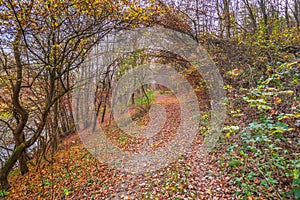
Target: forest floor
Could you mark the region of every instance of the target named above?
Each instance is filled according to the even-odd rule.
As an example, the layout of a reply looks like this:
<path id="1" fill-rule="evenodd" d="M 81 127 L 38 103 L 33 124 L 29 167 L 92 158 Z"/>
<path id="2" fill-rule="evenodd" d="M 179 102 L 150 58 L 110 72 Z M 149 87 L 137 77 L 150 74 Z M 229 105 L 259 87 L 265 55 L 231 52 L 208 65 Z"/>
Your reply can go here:
<path id="1" fill-rule="evenodd" d="M 74 134 L 64 139 L 57 152 L 53 153 L 48 159 L 52 162 L 43 161 L 41 165 L 37 168 L 32 160 L 30 172 L 24 176 L 20 176 L 17 171 L 10 176 L 10 182 L 12 186 L 7 196 L 7 199 L 237 199 L 236 192 L 240 190 L 233 183 L 233 178 L 225 174 L 221 168 L 220 159 L 224 153 L 222 149 L 216 150 L 204 156 L 200 152 L 200 148 L 202 140 L 200 133 L 188 152 L 177 160 L 166 167 L 151 173 L 139 174 L 128 173 L 116 170 L 112 167 L 102 163 L 93 156 L 85 147 L 78 134 Z M 166 109 L 168 119 L 167 122 L 161 131 L 159 139 L 164 139 L 165 136 L 169 137 L 168 132 L 170 127 L 170 123 L 178 123 L 178 103 L 173 96 L 166 94 L 157 94 L 154 103 L 161 103 Z M 137 120 L 147 124 L 149 115 L 145 115 Z M 157 148 L 163 143 L 156 142 Z M 126 141 L 122 148 L 126 148 Z M 116 137 L 117 133 L 113 133 L 114 137 Z"/>

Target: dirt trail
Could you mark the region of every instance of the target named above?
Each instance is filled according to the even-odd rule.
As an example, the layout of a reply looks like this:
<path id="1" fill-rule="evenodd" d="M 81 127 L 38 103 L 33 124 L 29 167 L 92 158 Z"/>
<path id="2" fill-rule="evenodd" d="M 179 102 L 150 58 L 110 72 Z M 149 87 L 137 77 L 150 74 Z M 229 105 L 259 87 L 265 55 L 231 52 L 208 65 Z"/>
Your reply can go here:
<path id="1" fill-rule="evenodd" d="M 201 150 L 202 137 L 200 133 L 189 150 L 177 160 L 165 167 L 151 173 L 137 175 L 116 170 L 112 167 L 103 163 L 87 151 L 77 134 L 65 138 L 57 153 L 51 158 L 53 163 L 43 162 L 37 173 L 33 168 L 29 173 L 24 176 L 17 175 L 9 177 L 13 187 L 9 193 L 8 199 L 98 199 L 206 199 L 236 199 L 235 192 L 236 189 L 233 183 L 233 177 L 229 177 L 223 174 L 219 166 L 219 159 L 223 153 L 217 150 L 208 154 L 203 156 Z M 157 135 L 153 136 L 152 146 L 152 150 L 155 151 L 163 146 L 164 142 L 159 141 L 169 141 L 180 122 L 179 118 L 180 112 L 178 102 L 174 96 L 167 94 L 158 94 L 154 103 L 159 103 L 165 107 L 168 120 Z M 143 123 L 149 121 L 149 116 L 145 115 L 136 121 Z M 128 140 L 129 142 L 124 144 L 121 148 L 135 148 L 129 145 L 135 140 Z M 117 133 L 111 132 L 117 142 L 119 137 Z M 201 112 L 205 112 L 205 102 L 200 108 Z M 143 142 L 141 139 L 137 142 Z"/>
<path id="2" fill-rule="evenodd" d="M 115 188 L 116 195 L 113 199 L 176 199 L 174 198 L 183 199 L 236 199 L 234 192 L 235 188 L 231 184 L 233 179 L 221 173 L 219 166 L 219 159 L 221 152 L 212 152 L 207 155 L 203 155 L 201 151 L 201 144 L 203 139 L 200 133 L 186 154 L 182 156 L 179 160 L 169 165 L 170 166 L 147 175 L 140 175 L 124 174 L 126 178 L 117 186 Z M 163 128 L 158 134 L 154 136 L 154 141 L 164 140 L 168 140 L 176 130 L 180 121 L 180 109 L 179 104 L 174 95 L 162 94 L 157 93 L 154 103 L 162 105 L 166 110 L 167 120 Z M 204 109 L 207 102 L 204 98 L 205 103 L 200 108 L 201 112 L 208 111 Z M 143 121 L 144 117 L 138 120 Z M 152 150 L 155 151 L 156 147 Z"/>

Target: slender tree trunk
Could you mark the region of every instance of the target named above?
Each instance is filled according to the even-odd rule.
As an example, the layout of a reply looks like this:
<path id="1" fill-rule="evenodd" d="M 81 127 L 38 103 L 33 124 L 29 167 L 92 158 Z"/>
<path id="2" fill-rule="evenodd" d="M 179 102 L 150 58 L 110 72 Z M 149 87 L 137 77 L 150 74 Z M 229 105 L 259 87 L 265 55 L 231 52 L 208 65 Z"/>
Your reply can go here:
<path id="1" fill-rule="evenodd" d="M 288 1 L 286 0 L 285 3 L 285 9 L 284 7 L 285 11 L 285 16 L 287 28 L 291 27 L 290 26 L 290 19 L 288 11 Z"/>
<path id="2" fill-rule="evenodd" d="M 25 149 L 26 148 L 25 143 L 23 143 L 16 147 L 16 148 L 13 153 L 10 157 L 5 163 L 3 167 L 1 168 L 0 175 L 0 190 L 6 190 L 11 187 L 8 181 L 8 175 L 11 170 L 21 155 L 22 153 Z"/>
<path id="3" fill-rule="evenodd" d="M 20 117 L 18 121 L 18 124 L 16 128 L 13 132 L 14 139 L 15 141 L 15 145 L 16 147 L 25 142 L 25 140 L 24 129 L 27 123 L 28 119 L 28 114 L 21 104 L 19 98 L 20 100 L 21 85 L 23 78 L 23 68 L 21 60 L 20 46 L 19 45 L 20 38 L 21 37 L 17 36 L 13 51 L 14 51 L 14 56 L 16 64 L 16 70 L 17 78 L 16 82 L 13 86 L 13 96 L 12 98 L 13 106 L 17 113 Z M 29 171 L 27 166 L 26 159 L 27 158 L 25 149 L 21 152 L 19 160 L 19 167 L 22 175 L 23 175 Z"/>
<path id="4" fill-rule="evenodd" d="M 225 16 L 225 24 L 227 37 L 230 38 L 231 36 L 231 24 L 230 9 L 230 0 L 223 0 L 224 12 L 223 12 Z"/>
<path id="5" fill-rule="evenodd" d="M 223 37 L 223 19 L 222 15 L 220 11 L 220 4 L 219 0 L 216 0 L 216 7 L 219 20 L 219 29 L 221 37 L 222 39 Z"/>
<path id="6" fill-rule="evenodd" d="M 294 5 L 294 10 L 295 8 L 294 15 L 296 23 L 297 30 L 300 31 L 300 18 L 299 20 L 300 16 L 300 0 L 295 0 Z"/>
<path id="7" fill-rule="evenodd" d="M 256 18 L 256 17 L 251 6 L 251 5 L 248 0 L 243 0 L 243 2 L 248 12 L 249 16 L 251 20 L 252 26 L 252 33 L 255 33 L 257 29 Z"/>
<path id="8" fill-rule="evenodd" d="M 268 39 L 269 37 L 270 31 L 270 27 L 268 25 L 268 18 L 266 1 L 264 0 L 259 0 L 259 4 L 262 16 L 263 16 L 263 20 L 264 26 L 266 30 L 266 33 L 265 33 Z"/>

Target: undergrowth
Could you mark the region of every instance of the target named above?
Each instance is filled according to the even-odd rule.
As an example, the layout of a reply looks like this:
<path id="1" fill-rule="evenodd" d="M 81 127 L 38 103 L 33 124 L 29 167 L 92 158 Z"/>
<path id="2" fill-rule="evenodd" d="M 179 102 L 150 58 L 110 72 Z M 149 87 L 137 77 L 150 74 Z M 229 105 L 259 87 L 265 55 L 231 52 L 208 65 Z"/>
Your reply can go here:
<path id="1" fill-rule="evenodd" d="M 238 116 L 238 119 L 243 119 L 245 123 L 236 124 L 234 119 L 229 125 L 224 128 L 224 137 L 228 142 L 227 149 L 221 164 L 224 168 L 224 171 L 234 176 L 234 183 L 242 189 L 236 192 L 238 197 L 242 199 L 253 199 L 259 197 L 271 199 L 300 199 L 300 181 L 299 177 L 300 161 L 300 154 L 299 150 L 300 144 L 300 101 L 299 92 L 300 65 L 298 61 L 285 63 L 275 67 L 267 66 L 267 74 L 263 75 L 254 87 L 247 89 L 241 87 L 235 96 L 241 98 L 234 101 L 228 101 L 228 106 L 231 116 Z"/>

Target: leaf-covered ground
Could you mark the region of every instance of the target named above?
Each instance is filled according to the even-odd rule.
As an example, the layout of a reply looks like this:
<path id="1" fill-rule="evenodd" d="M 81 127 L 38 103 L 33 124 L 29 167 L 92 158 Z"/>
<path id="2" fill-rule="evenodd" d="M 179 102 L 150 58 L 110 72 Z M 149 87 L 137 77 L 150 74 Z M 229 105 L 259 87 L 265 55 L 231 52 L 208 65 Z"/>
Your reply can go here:
<path id="1" fill-rule="evenodd" d="M 65 139 L 59 149 L 51 159 L 52 163 L 44 161 L 38 169 L 33 165 L 30 172 L 24 176 L 11 176 L 10 179 L 12 186 L 7 197 L 9 199 L 118 199 L 236 199 L 235 192 L 240 189 L 234 186 L 232 178 L 223 173 L 219 166 L 219 159 L 222 155 L 222 152 L 212 152 L 208 155 L 202 155 L 200 145 L 202 141 L 202 137 L 200 133 L 188 152 L 180 157 L 177 161 L 172 163 L 167 167 L 151 173 L 139 175 L 118 171 L 102 163 L 91 155 L 85 148 L 78 135 L 73 135 Z M 172 95 L 164 94 L 163 95 L 157 94 L 156 102 L 162 104 L 166 109 L 168 120 L 166 124 L 158 135 L 156 139 L 153 143 L 153 150 L 161 146 L 165 143 L 159 141 L 167 140 L 172 134 L 172 129 L 178 121 L 178 103 Z M 121 148 L 129 150 L 133 147 L 129 145 L 132 140 L 127 138 L 127 140 L 119 145 Z M 147 114 L 136 121 L 146 124 L 149 120 Z M 117 141 L 120 136 L 116 130 L 111 139 Z"/>
<path id="2" fill-rule="evenodd" d="M 168 167 L 151 174 L 138 175 L 122 173 L 103 165 L 86 150 L 77 135 L 74 135 L 65 140 L 61 148 L 53 157 L 53 164 L 44 162 L 37 172 L 33 166 L 31 172 L 23 176 L 12 176 L 10 180 L 12 184 L 12 188 L 9 192 L 8 199 L 47 199 L 51 198 L 58 199 L 109 199 L 113 198 L 120 199 L 194 199 L 217 199 L 221 198 L 226 199 L 235 199 L 234 191 L 237 189 L 232 184 L 231 178 L 221 173 L 221 169 L 218 166 L 218 155 L 213 153 L 204 158 L 197 157 L 197 152 L 193 149 L 186 155 Z"/>

